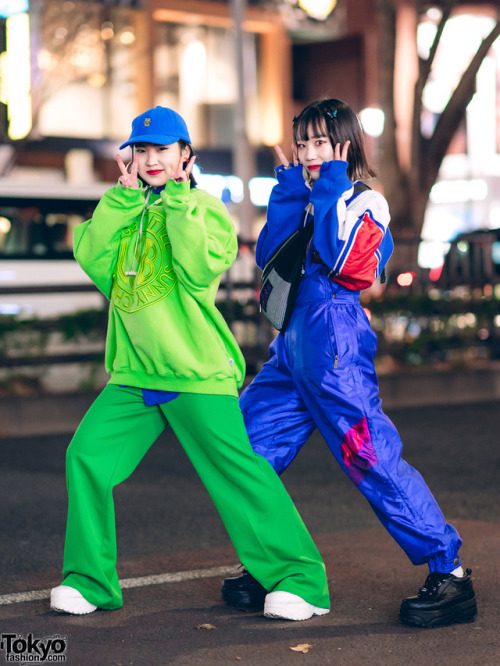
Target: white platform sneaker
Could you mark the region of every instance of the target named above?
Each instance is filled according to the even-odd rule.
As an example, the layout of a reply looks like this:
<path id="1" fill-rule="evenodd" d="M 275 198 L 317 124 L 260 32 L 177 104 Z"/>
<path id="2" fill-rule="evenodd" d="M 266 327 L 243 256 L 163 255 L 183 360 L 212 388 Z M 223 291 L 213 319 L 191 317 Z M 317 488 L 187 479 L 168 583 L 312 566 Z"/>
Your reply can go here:
<path id="1" fill-rule="evenodd" d="M 65 613 L 79 615 L 89 614 L 95 611 L 97 607 L 86 600 L 79 591 L 73 588 L 65 585 L 61 585 L 51 590 L 50 601 L 50 606 L 51 610 L 61 613 Z"/>
<path id="2" fill-rule="evenodd" d="M 329 613 L 329 609 L 319 608 L 312 605 L 297 595 L 284 591 L 275 591 L 266 595 L 264 606 L 264 616 L 275 619 L 282 619 L 298 621 L 308 619 L 315 615 L 323 615 Z"/>

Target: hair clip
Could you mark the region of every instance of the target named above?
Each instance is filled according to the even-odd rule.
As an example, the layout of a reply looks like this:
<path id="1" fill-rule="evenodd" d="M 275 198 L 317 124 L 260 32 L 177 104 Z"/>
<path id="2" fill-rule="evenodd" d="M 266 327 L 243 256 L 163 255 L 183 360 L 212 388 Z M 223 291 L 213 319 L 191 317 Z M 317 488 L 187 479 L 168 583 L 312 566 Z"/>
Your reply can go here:
<path id="1" fill-rule="evenodd" d="M 293 116 L 293 120 L 292 121 L 293 123 L 297 122 L 298 118 L 298 116 Z"/>
<path id="2" fill-rule="evenodd" d="M 337 114 L 337 109 L 333 110 L 335 111 L 326 111 L 325 113 L 332 119 L 336 118 Z"/>

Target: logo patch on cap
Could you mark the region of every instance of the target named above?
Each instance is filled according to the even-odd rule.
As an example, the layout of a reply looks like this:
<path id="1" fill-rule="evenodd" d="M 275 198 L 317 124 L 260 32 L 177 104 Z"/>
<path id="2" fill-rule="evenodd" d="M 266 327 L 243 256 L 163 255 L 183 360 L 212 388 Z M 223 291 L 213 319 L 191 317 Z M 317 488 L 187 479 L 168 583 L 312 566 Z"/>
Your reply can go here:
<path id="1" fill-rule="evenodd" d="M 144 126 L 147 127 L 149 127 L 151 123 L 151 118 L 145 118 L 144 122 Z"/>

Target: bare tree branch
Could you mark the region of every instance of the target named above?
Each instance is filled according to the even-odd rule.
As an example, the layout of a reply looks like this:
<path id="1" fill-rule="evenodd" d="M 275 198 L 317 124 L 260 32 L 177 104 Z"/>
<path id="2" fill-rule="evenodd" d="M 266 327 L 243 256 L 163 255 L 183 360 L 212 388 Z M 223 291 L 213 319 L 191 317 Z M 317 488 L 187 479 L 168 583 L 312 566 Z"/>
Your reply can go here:
<path id="1" fill-rule="evenodd" d="M 479 69 L 492 45 L 500 35 L 500 19 L 489 34 L 482 42 L 449 100 L 438 121 L 432 136 L 426 143 L 424 173 L 422 173 L 422 183 L 426 189 L 430 189 L 437 177 L 441 163 L 445 156 L 451 141 L 460 124 L 465 116 L 466 109 L 474 94 L 476 77 Z"/>
<path id="2" fill-rule="evenodd" d="M 423 91 L 428 80 L 443 32 L 447 22 L 451 14 L 452 9 L 456 3 L 456 0 L 447 0 L 444 5 L 439 23 L 427 59 L 419 58 L 419 75 L 415 85 L 412 123 L 411 128 L 411 156 L 412 170 L 414 174 L 418 174 L 421 168 L 422 150 L 421 124 L 422 106 L 422 99 Z"/>
<path id="3" fill-rule="evenodd" d="M 421 61 L 423 65 L 420 75 L 423 79 L 423 86 L 426 83 L 431 70 L 444 29 L 454 7 L 457 3 L 456 0 L 447 0 L 444 4 L 440 20 L 437 27 L 433 42 L 430 49 L 428 57 L 425 61 Z"/>

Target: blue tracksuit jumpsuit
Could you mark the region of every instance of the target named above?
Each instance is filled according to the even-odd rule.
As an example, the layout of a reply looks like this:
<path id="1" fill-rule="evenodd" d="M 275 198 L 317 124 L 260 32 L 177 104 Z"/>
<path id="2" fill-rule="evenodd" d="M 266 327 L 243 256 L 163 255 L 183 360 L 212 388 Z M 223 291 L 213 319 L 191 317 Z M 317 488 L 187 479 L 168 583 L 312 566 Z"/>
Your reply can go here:
<path id="1" fill-rule="evenodd" d="M 376 337 L 359 302 L 359 290 L 370 286 L 381 271 L 394 248 L 388 225 L 390 218 L 387 203 L 380 193 L 368 189 L 353 197 L 353 185 L 346 175 L 347 163 L 339 160 L 324 163 L 312 190 L 304 182 L 301 166 L 277 169 L 278 183 L 271 194 L 267 220 L 257 243 L 257 262 L 262 268 L 281 242 L 303 224 L 305 206 L 313 204 L 314 236 L 307 253 L 305 269 L 293 314 L 286 331 L 279 334 L 270 347 L 270 358 L 241 397 L 240 402 L 252 446 L 279 474 L 291 463 L 314 429 L 318 428 L 341 467 L 367 499 L 380 520 L 414 564 L 428 563 L 430 571 L 449 572 L 460 564 L 458 553 L 461 540 L 455 528 L 447 524 L 439 507 L 420 474 L 401 458 L 402 442 L 395 427 L 382 410 L 374 362 L 377 344 Z"/>

